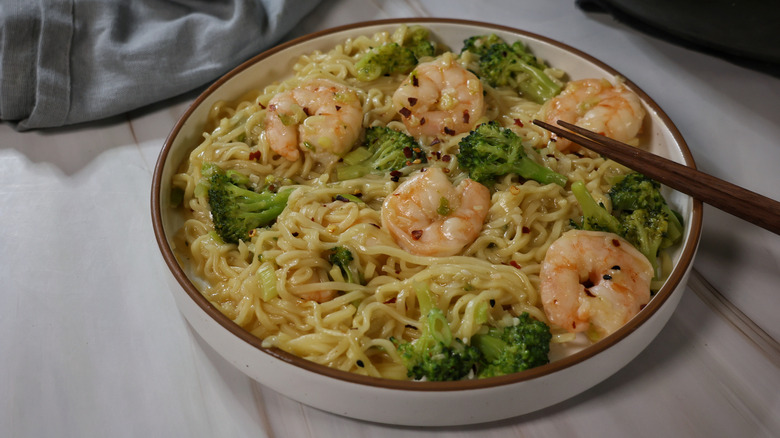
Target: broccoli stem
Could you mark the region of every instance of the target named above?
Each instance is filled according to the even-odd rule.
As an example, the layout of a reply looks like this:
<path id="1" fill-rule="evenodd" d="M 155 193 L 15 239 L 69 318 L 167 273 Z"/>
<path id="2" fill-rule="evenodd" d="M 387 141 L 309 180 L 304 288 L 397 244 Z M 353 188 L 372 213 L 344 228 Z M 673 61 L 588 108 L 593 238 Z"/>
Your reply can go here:
<path id="1" fill-rule="evenodd" d="M 588 191 L 583 181 L 575 181 L 571 186 L 571 190 L 582 210 L 583 214 L 583 228 L 612 232 L 619 235 L 621 227 L 618 219 L 611 215 L 606 209 L 599 205 Z"/>
<path id="2" fill-rule="evenodd" d="M 255 218 L 263 227 L 277 218 L 286 207 L 286 202 L 293 190 L 283 190 L 278 193 L 268 192 L 263 192 L 259 193 L 253 192 L 259 199 L 254 202 L 245 205 L 251 210 L 244 213 L 238 213 L 237 217 Z"/>
<path id="3" fill-rule="evenodd" d="M 414 286 L 420 310 L 421 317 L 425 316 L 434 308 L 435 308 L 433 300 L 432 294 L 428 287 L 426 283 L 415 283 Z"/>
<path id="4" fill-rule="evenodd" d="M 542 184 L 549 184 L 553 183 L 565 188 L 567 177 L 556 172 L 534 161 L 527 157 L 523 157 L 518 164 L 516 171 L 517 174 L 525 179 L 528 179 L 536 181 Z"/>
<path id="5" fill-rule="evenodd" d="M 516 66 L 521 71 L 529 75 L 533 79 L 530 81 L 523 81 L 518 83 L 521 92 L 533 100 L 538 103 L 542 103 L 558 94 L 561 88 L 554 82 L 540 69 L 524 63 L 517 63 Z"/>
<path id="6" fill-rule="evenodd" d="M 497 337 L 486 334 L 476 334 L 471 339 L 471 345 L 477 348 L 481 353 L 486 362 L 495 362 L 500 356 L 502 351 L 506 350 L 508 344 Z"/>

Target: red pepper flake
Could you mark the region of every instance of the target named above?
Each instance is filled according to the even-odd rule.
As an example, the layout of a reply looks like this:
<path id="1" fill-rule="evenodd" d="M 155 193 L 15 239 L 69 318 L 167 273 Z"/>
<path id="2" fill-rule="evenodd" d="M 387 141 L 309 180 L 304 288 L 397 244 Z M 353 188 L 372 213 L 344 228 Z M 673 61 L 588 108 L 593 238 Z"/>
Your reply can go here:
<path id="1" fill-rule="evenodd" d="M 518 269 L 522 269 L 521 265 L 516 262 L 516 261 L 513 260 L 509 262 L 510 265 Z"/>
<path id="2" fill-rule="evenodd" d="M 261 160 L 262 154 L 260 151 L 252 151 L 254 152 L 250 152 L 249 157 L 250 160 L 259 161 Z"/>
<path id="3" fill-rule="evenodd" d="M 411 236 L 414 240 L 418 240 L 422 237 L 423 233 L 423 231 L 421 230 L 412 230 L 411 232 Z"/>
<path id="4" fill-rule="evenodd" d="M 616 239 L 612 239 L 612 242 L 613 246 L 618 247 L 620 247 L 620 241 Z"/>
<path id="5" fill-rule="evenodd" d="M 404 107 L 399 110 L 399 113 L 403 116 L 407 118 L 411 116 L 411 110 L 405 107 Z"/>
<path id="6" fill-rule="evenodd" d="M 403 153 L 406 158 L 411 158 L 413 154 L 413 152 L 411 148 L 407 146 L 403 148 Z"/>
<path id="7" fill-rule="evenodd" d="M 443 161 L 446 162 L 450 162 L 452 158 L 449 154 L 446 154 L 441 157 L 442 162 Z"/>
<path id="8" fill-rule="evenodd" d="M 463 113 L 463 122 L 465 123 L 469 123 L 470 115 L 468 111 L 469 110 L 464 110 Z"/>
<path id="9" fill-rule="evenodd" d="M 455 131 L 452 129 L 448 127 L 444 127 L 443 131 L 444 133 L 453 136 L 451 135 L 455 135 Z"/>
<path id="10" fill-rule="evenodd" d="M 384 302 L 383 304 L 392 304 L 397 302 L 397 297 L 391 297 L 391 298 Z"/>
<path id="11" fill-rule="evenodd" d="M 338 112 L 341 108 L 341 106 L 337 105 L 335 105 L 336 112 L 337 110 Z"/>
<path id="12" fill-rule="evenodd" d="M 412 82 L 412 86 L 417 87 L 419 86 L 419 81 L 417 75 L 414 73 L 413 72 L 411 78 Z"/>
<path id="13" fill-rule="evenodd" d="M 514 119 L 514 125 L 521 127 L 525 127 L 524 126 L 523 122 L 519 119 L 515 118 L 517 119 Z"/>
<path id="14" fill-rule="evenodd" d="M 310 112 L 309 108 L 307 107 L 303 107 L 303 111 L 306 115 L 307 117 L 311 115 Z"/>
<path id="15" fill-rule="evenodd" d="M 390 172 L 391 180 L 394 182 L 398 182 L 401 176 L 403 175 L 402 172 L 395 170 Z"/>
<path id="16" fill-rule="evenodd" d="M 410 106 L 415 106 L 418 101 L 418 99 L 413 97 L 409 97 L 408 100 Z"/>
<path id="17" fill-rule="evenodd" d="M 420 124 L 421 126 L 425 124 L 426 123 L 426 119 L 424 117 L 420 119 Z"/>
<path id="18" fill-rule="evenodd" d="M 526 226 L 523 226 L 522 228 L 522 232 L 523 234 L 527 234 L 530 233 L 530 228 Z"/>
<path id="19" fill-rule="evenodd" d="M 431 141 L 430 146 L 432 146 L 441 143 L 441 140 L 438 138 L 436 137 Z"/>

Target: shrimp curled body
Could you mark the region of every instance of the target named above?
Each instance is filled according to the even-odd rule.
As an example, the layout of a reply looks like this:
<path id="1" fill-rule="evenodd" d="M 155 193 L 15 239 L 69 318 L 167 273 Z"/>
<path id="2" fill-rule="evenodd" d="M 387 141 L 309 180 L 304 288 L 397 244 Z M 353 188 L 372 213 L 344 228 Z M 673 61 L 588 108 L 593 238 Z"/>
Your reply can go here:
<path id="1" fill-rule="evenodd" d="M 297 161 L 300 157 L 300 151 L 305 148 L 315 154 L 341 155 L 349 151 L 360 135 L 363 115 L 361 102 L 355 90 L 325 79 L 315 79 L 291 90 L 277 94 L 269 102 L 265 123 L 266 137 L 272 150 L 290 161 Z"/>
<path id="2" fill-rule="evenodd" d="M 644 117 L 646 113 L 638 96 L 621 84 L 613 86 L 610 82 L 604 79 L 585 79 L 570 82 L 560 94 L 546 103 L 544 108 L 545 120 L 554 126 L 559 119 L 622 142 L 630 142 L 634 140 L 640 131 Z M 574 150 L 578 147 L 565 138 L 556 138 L 556 146 L 559 151 L 566 152 Z"/>
<path id="3" fill-rule="evenodd" d="M 489 189 L 483 185 L 467 178 L 455 187 L 440 168 L 429 168 L 401 184 L 384 202 L 381 216 L 383 228 L 387 229 L 398 245 L 405 250 L 413 254 L 427 256 L 448 256 L 455 255 L 478 237 L 490 206 L 490 196 Z"/>
<path id="4" fill-rule="evenodd" d="M 436 60 L 420 64 L 399 87 L 393 95 L 393 101 L 402 117 L 403 122 L 411 135 L 417 137 L 424 135 L 434 137 L 444 134 L 453 135 L 469 131 L 484 113 L 485 108 L 482 85 L 477 76 L 460 66 L 450 54 L 446 54 Z"/>
<path id="5" fill-rule="evenodd" d="M 641 310 L 650 300 L 650 283 L 654 275 L 652 266 L 645 256 L 624 239 L 612 233 L 596 231 L 573 230 L 565 233 L 549 247 L 542 265 L 540 275 L 540 294 L 544 310 L 550 322 L 572 332 L 588 331 L 589 338 L 599 339 L 617 330 Z"/>

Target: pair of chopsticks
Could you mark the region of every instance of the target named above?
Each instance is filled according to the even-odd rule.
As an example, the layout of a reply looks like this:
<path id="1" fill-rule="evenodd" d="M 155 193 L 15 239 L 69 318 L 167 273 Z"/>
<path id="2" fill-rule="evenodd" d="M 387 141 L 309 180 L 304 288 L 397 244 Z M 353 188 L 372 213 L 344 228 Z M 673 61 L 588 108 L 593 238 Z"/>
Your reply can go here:
<path id="1" fill-rule="evenodd" d="M 713 176 L 662 157 L 593 132 L 563 121 L 556 122 L 569 131 L 535 119 L 533 123 L 558 135 L 628 167 L 671 188 L 691 196 L 703 202 L 780 235 L 780 202 L 776 201 Z"/>

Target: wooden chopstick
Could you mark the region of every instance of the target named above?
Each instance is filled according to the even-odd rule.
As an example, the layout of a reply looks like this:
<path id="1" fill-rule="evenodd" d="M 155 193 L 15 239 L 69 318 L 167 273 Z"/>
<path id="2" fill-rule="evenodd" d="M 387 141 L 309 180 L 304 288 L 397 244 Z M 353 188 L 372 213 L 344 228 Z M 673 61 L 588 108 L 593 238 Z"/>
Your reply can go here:
<path id="1" fill-rule="evenodd" d="M 780 203 L 774 200 L 697 170 L 643 150 L 609 138 L 569 123 L 561 121 L 556 122 L 569 131 L 535 119 L 533 123 L 560 136 L 596 152 L 664 184 L 673 189 L 680 191 L 717 208 L 780 235 Z"/>

